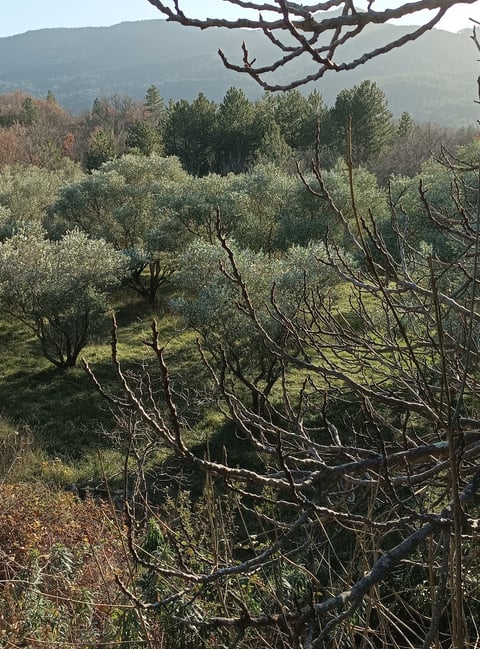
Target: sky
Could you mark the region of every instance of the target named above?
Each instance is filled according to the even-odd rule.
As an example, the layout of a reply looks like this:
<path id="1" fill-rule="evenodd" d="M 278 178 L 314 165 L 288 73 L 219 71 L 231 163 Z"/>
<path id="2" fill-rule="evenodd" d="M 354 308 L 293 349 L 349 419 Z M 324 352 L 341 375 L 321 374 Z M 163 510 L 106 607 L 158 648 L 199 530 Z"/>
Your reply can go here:
<path id="1" fill-rule="evenodd" d="M 4 0 L 2 8 L 2 17 L 0 23 L 0 38 L 37 29 L 61 27 L 106 26 L 128 21 L 155 19 L 164 17 L 146 0 L 17 0 L 13 2 Z M 180 5 L 186 13 L 199 17 L 214 16 L 235 17 L 235 8 L 224 0 L 181 0 Z M 480 21 L 480 0 L 471 5 L 458 5 L 450 10 L 440 26 L 451 31 L 457 31 L 466 27 L 471 27 L 470 17 Z M 376 4 L 379 8 L 383 5 L 391 4 L 384 0 L 377 0 Z"/>

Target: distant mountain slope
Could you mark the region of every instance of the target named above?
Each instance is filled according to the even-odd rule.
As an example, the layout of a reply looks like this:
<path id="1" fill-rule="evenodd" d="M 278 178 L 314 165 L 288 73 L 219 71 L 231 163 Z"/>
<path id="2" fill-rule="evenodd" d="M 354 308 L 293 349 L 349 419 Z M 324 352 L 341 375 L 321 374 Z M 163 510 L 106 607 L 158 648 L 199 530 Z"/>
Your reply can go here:
<path id="1" fill-rule="evenodd" d="M 60 103 L 75 113 L 90 108 L 95 98 L 116 93 L 142 99 L 149 84 L 157 85 L 165 99 L 192 99 L 202 92 L 215 101 L 220 102 L 229 86 L 241 86 L 252 99 L 261 95 L 261 90 L 250 79 L 226 70 L 216 54 L 219 47 L 238 60 L 241 41 L 244 36 L 253 55 L 260 61 L 272 57 L 272 45 L 259 33 L 250 31 L 243 34 L 220 29 L 203 31 L 188 29 L 160 20 L 120 23 L 112 27 L 40 30 L 0 39 L 0 93 L 22 90 L 43 98 L 50 88 Z M 328 103 L 332 103 L 340 90 L 353 85 L 366 78 L 374 79 L 386 93 L 392 112 L 397 115 L 407 109 L 416 119 L 458 126 L 472 123 L 478 118 L 478 107 L 475 103 L 478 71 L 477 55 L 468 30 L 457 35 L 435 29 L 417 41 L 348 73 L 332 73 L 314 85 L 306 86 L 306 92 L 316 87 Z M 352 41 L 347 56 L 384 41 L 399 36 L 405 28 L 387 25 L 371 29 Z M 285 72 L 278 78 L 285 81 Z"/>

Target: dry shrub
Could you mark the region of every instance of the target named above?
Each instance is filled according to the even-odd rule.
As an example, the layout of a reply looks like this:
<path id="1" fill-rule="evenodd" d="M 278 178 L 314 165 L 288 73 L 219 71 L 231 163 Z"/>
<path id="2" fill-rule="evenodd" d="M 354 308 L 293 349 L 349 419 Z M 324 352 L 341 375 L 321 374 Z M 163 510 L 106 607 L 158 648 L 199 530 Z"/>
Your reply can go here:
<path id="1" fill-rule="evenodd" d="M 115 576 L 126 572 L 128 567 L 122 544 L 121 524 L 107 504 L 88 499 L 81 501 L 71 493 L 53 490 L 42 484 L 3 485 L 0 490 L 0 646 L 15 646 L 71 646 L 75 642 L 115 641 L 119 636 L 127 609 L 125 599 L 115 580 Z"/>

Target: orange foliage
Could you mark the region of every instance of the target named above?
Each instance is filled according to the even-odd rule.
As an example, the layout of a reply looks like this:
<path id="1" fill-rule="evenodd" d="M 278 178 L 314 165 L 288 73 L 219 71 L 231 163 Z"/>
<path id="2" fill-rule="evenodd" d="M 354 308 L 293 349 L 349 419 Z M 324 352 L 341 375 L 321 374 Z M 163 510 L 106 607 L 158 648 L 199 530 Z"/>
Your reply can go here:
<path id="1" fill-rule="evenodd" d="M 16 123 L 8 128 L 0 128 L 0 170 L 7 165 L 14 164 L 21 157 L 20 152 L 22 147 L 22 143 L 26 136 L 26 128 L 17 123 Z"/>
<path id="2" fill-rule="evenodd" d="M 105 639 L 112 629 L 112 616 L 118 615 L 126 602 L 123 594 L 115 582 L 115 575 L 126 571 L 127 563 L 122 544 L 121 524 L 107 504 L 88 499 L 81 501 L 71 493 L 52 490 L 41 484 L 3 485 L 0 489 L 0 647 L 5 642 L 15 642 L 24 636 L 29 638 L 29 646 L 36 647 L 35 642 L 64 638 L 66 633 L 71 641 L 85 639 L 86 628 L 92 639 Z M 45 614 L 31 621 L 32 599 L 40 600 Z"/>

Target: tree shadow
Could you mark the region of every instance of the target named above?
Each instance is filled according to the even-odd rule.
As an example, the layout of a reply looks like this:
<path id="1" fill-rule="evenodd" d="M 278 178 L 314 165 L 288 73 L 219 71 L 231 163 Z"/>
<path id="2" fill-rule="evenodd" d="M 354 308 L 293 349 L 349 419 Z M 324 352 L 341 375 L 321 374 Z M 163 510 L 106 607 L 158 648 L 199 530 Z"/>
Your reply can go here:
<path id="1" fill-rule="evenodd" d="M 35 445 L 42 449 L 49 455 L 61 455 L 75 458 L 81 456 L 86 447 L 95 447 L 106 443 L 101 431 L 105 428 L 112 428 L 113 418 L 105 402 L 95 391 L 83 369 L 77 367 L 64 372 L 53 367 L 34 372 L 29 369 L 23 369 L 10 374 L 0 382 L 0 398 L 2 414 L 12 421 L 19 425 L 27 426 L 31 429 Z"/>

